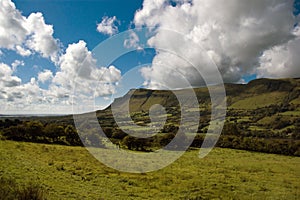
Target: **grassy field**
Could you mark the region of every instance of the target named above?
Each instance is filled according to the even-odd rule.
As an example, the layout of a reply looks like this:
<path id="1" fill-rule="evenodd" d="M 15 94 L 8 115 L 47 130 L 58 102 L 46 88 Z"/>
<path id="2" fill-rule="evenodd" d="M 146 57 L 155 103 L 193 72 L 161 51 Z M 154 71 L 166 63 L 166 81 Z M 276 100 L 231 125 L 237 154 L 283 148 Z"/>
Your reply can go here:
<path id="1" fill-rule="evenodd" d="M 0 141 L 0 176 L 13 179 L 20 185 L 31 183 L 36 183 L 45 188 L 48 199 L 284 199 L 295 200 L 300 198 L 300 158 L 227 149 L 216 148 L 204 159 L 197 158 L 198 150 L 187 151 L 181 158 L 171 165 L 159 171 L 143 174 L 137 174 L 121 173 L 105 166 L 92 157 L 84 147 L 73 147 L 5 141 Z"/>
<path id="2" fill-rule="evenodd" d="M 248 97 L 241 100 L 239 100 L 232 105 L 231 104 L 231 108 L 238 109 L 249 109 L 249 110 L 258 108 L 268 106 L 272 104 L 277 104 L 282 102 L 286 95 L 286 93 L 284 92 L 271 92 L 273 93 L 269 93 L 253 96 Z"/>

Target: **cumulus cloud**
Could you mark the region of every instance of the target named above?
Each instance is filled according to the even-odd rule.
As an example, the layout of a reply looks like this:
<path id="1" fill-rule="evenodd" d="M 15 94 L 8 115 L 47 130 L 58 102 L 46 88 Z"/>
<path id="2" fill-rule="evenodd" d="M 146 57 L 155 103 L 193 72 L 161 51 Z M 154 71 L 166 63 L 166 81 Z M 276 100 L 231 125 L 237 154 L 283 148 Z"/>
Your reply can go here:
<path id="1" fill-rule="evenodd" d="M 20 85 L 21 81 L 22 80 L 18 77 L 13 75 L 13 71 L 10 66 L 7 65 L 3 63 L 0 63 L 0 86 L 1 90 L 5 91 L 6 89 L 4 88 L 9 88 Z"/>
<path id="2" fill-rule="evenodd" d="M 15 49 L 18 54 L 24 57 L 26 57 L 32 55 L 32 52 L 28 49 L 26 49 L 19 45 L 16 45 Z"/>
<path id="3" fill-rule="evenodd" d="M 42 13 L 32 13 L 27 17 L 22 15 L 11 0 L 0 1 L 0 49 L 4 49 L 12 50 L 22 56 L 28 56 L 38 54 L 45 58 L 49 58 L 57 66 L 57 71 L 53 73 L 52 71 L 45 69 L 32 77 L 28 82 L 23 83 L 20 77 L 15 75 L 18 66 L 25 66 L 24 62 L 20 60 L 16 60 L 10 65 L 4 63 L 0 63 L 0 105 L 4 112 L 37 112 L 39 113 L 52 111 L 58 113 L 68 113 L 72 112 L 72 105 L 78 99 L 84 102 L 91 98 L 110 95 L 114 92 L 116 84 L 121 78 L 121 72 L 113 66 L 105 67 L 97 66 L 97 61 L 92 57 L 92 52 L 88 50 L 87 45 L 84 41 L 68 45 L 64 53 L 60 48 L 60 42 L 53 37 L 54 31 L 53 26 L 46 24 Z M 98 31 L 111 35 L 118 32 L 117 23 L 119 23 L 116 17 L 109 18 L 104 16 L 103 21 L 98 25 Z M 72 96 L 74 88 L 78 91 L 77 96 Z M 39 83 L 47 83 L 47 88 L 41 87 Z"/>
<path id="4" fill-rule="evenodd" d="M 13 102 L 18 99 L 24 103 L 25 103 L 27 98 L 33 99 L 37 99 L 41 97 L 41 95 L 38 95 L 41 91 L 35 79 L 36 78 L 31 78 L 31 80 L 27 83 L 22 84 L 22 80 L 18 77 L 12 74 L 14 73 L 13 69 L 8 65 L 3 63 L 0 63 L 0 81 L 1 99 L 5 99 L 10 102 Z M 16 105 L 20 102 L 16 101 L 15 103 Z M 30 103 L 32 102 L 31 100 Z"/>
<path id="5" fill-rule="evenodd" d="M 14 74 L 16 67 L 24 64 L 22 61 L 16 60 L 10 66 L 0 62 L 0 105 L 5 107 L 2 111 L 19 112 L 49 112 L 49 110 L 58 113 L 71 113 L 73 103 L 84 105 L 84 111 L 90 111 L 95 108 L 86 108 L 87 102 L 95 97 L 104 97 L 113 94 L 117 83 L 121 77 L 121 72 L 113 66 L 105 67 L 98 67 L 94 58 L 86 46 L 87 44 L 83 41 L 79 41 L 78 43 L 70 44 L 63 55 L 59 59 L 57 72 L 53 74 L 50 70 L 46 69 L 38 73 L 37 78 L 33 77 L 26 83 L 22 83 L 22 80 Z M 49 87 L 44 89 L 40 87 L 39 83 L 45 83 L 49 82 Z M 74 90 L 76 90 L 76 96 L 73 95 Z"/>
<path id="6" fill-rule="evenodd" d="M 15 113 L 18 114 L 25 113 L 23 114 L 34 113 L 39 113 L 37 114 L 45 113 L 49 113 L 49 111 L 56 113 L 71 113 L 70 105 L 66 106 L 67 100 L 62 101 L 55 96 L 47 95 L 54 93 L 49 89 L 42 89 L 39 85 L 39 80 L 38 82 L 34 76 L 27 83 L 22 83 L 22 81 L 19 77 L 15 76 L 11 66 L 0 62 L 0 100 L 1 112 L 11 114 Z M 39 79 L 46 79 L 46 74 L 48 73 L 44 73 L 39 75 Z"/>
<path id="7" fill-rule="evenodd" d="M 53 26 L 51 25 L 47 25 L 44 20 L 42 13 L 33 13 L 31 14 L 30 14 L 26 21 L 27 21 L 27 28 L 30 34 L 29 38 L 26 42 L 26 46 L 30 49 L 31 49 L 39 53 L 44 57 L 46 58 L 50 57 L 52 61 L 56 62 L 58 58 L 59 47 L 59 43 L 58 40 L 53 38 L 53 32 L 54 34 Z"/>
<path id="8" fill-rule="evenodd" d="M 110 35 L 110 36 L 115 34 L 118 33 L 118 29 L 117 25 L 121 23 L 117 20 L 116 16 L 110 17 L 106 16 L 105 15 L 102 19 L 101 23 L 97 24 L 97 31 L 104 34 L 109 35 Z"/>
<path id="9" fill-rule="evenodd" d="M 44 83 L 47 81 L 51 80 L 53 78 L 53 74 L 52 71 L 51 71 L 47 69 L 46 69 L 42 72 L 38 73 L 38 81 Z"/>
<path id="10" fill-rule="evenodd" d="M 24 61 L 16 60 L 11 64 L 12 68 L 12 71 L 15 72 L 16 71 L 18 66 L 24 66 L 25 65 Z"/>
<path id="11" fill-rule="evenodd" d="M 124 40 L 124 44 L 123 44 L 125 48 L 134 48 L 138 50 L 142 50 L 142 46 L 139 44 L 140 40 L 137 34 L 133 31 L 131 31 L 127 39 Z"/>
<path id="12" fill-rule="evenodd" d="M 15 4 L 9 0 L 2 0 L 0 3 L 0 46 L 1 48 L 14 49 L 16 45 L 21 44 L 22 44 L 25 39 L 28 32 L 26 28 L 26 18 L 22 16 L 20 12 L 16 9 Z"/>
<path id="13" fill-rule="evenodd" d="M 58 58 L 59 49 L 60 49 L 58 40 L 53 38 L 54 31 L 52 26 L 45 23 L 43 15 L 40 13 L 33 13 L 26 17 L 21 14 L 19 10 L 17 10 L 14 3 L 10 0 L 2 0 L 0 3 L 0 48 L 15 50 L 19 54 L 23 56 L 28 56 L 35 52 L 40 53 L 43 57 L 48 58 L 55 62 Z"/>
<path id="14" fill-rule="evenodd" d="M 285 43 L 280 45 L 275 46 L 268 50 L 266 50 L 260 58 L 260 62 L 259 66 L 257 70 L 258 74 L 258 77 L 281 78 L 300 78 L 300 68 L 299 70 L 300 63 L 300 56 L 299 58 L 300 52 L 300 27 L 295 28 L 298 32 L 295 33 L 297 37 L 296 38 Z"/>
<path id="15" fill-rule="evenodd" d="M 60 61 L 60 67 L 58 72 L 54 75 L 53 79 L 53 83 L 50 87 L 50 92 L 59 98 L 63 97 L 65 98 L 70 96 L 74 89 L 83 95 L 96 97 L 108 95 L 114 93 L 115 83 L 118 82 L 121 77 L 121 73 L 118 69 L 113 66 L 107 67 L 97 67 L 96 61 L 93 57 L 91 52 L 87 48 L 85 42 L 81 40 L 77 43 L 71 44 L 68 47 L 65 54 L 61 56 Z"/>
<path id="16" fill-rule="evenodd" d="M 66 53 L 60 57 L 60 68 L 61 72 L 68 76 L 69 78 L 73 79 L 78 75 L 79 77 L 88 79 L 90 77 L 92 69 L 96 66 L 96 61 L 92 56 L 91 52 L 87 49 L 86 44 L 83 40 L 81 40 L 77 43 L 70 44 L 66 50 Z M 61 82 L 59 83 L 65 84 L 60 78 L 57 79 Z M 64 81 L 68 81 L 70 80 L 66 80 Z M 58 75 L 61 76 L 62 74 Z"/>
<path id="17" fill-rule="evenodd" d="M 204 53 L 216 63 L 222 75 L 225 82 L 237 82 L 241 80 L 243 75 L 257 73 L 257 68 L 263 60 L 258 58 L 264 53 L 265 57 L 275 56 L 276 52 L 284 53 L 281 49 L 288 49 L 280 46 L 288 46 L 289 50 L 299 54 L 298 48 L 295 47 L 297 41 L 293 32 L 297 20 L 293 13 L 293 0 L 254 0 L 250 1 L 244 0 L 196 0 L 192 1 L 182 0 L 173 1 L 173 4 L 166 0 L 144 0 L 142 9 L 136 12 L 134 22 L 137 27 L 144 26 L 150 26 L 155 35 L 147 42 L 157 49 L 164 47 L 170 49 L 175 52 L 182 52 L 185 50 L 188 57 L 192 63 L 196 63 L 196 69 L 203 71 L 209 71 L 209 67 L 196 55 Z M 144 76 L 148 82 L 150 87 L 164 80 L 169 80 L 169 87 L 177 87 L 176 82 L 178 76 L 171 72 L 176 70 L 183 74 L 194 87 L 200 84 L 193 72 L 191 65 L 175 56 L 170 59 L 171 54 L 159 50 L 150 68 L 143 70 Z M 185 39 L 170 36 L 164 33 L 164 29 L 170 30 L 181 33 Z M 190 51 L 188 46 L 192 46 L 197 43 L 201 48 L 197 50 Z M 267 76 L 268 71 L 261 68 L 260 72 L 263 76 Z M 285 76 L 292 76 L 293 69 Z M 171 68 L 164 67 L 164 65 L 173 67 Z"/>

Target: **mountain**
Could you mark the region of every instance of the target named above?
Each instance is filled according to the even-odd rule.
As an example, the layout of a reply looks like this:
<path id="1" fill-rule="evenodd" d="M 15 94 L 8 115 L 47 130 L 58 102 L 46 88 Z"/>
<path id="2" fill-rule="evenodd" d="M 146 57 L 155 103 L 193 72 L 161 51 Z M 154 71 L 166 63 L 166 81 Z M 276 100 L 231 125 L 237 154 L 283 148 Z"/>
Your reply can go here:
<path id="1" fill-rule="evenodd" d="M 258 79 L 252 81 L 247 84 L 234 84 L 226 83 L 224 84 L 226 92 L 228 108 L 237 109 L 253 109 L 262 108 L 271 105 L 289 104 L 298 105 L 300 104 L 300 79 Z M 163 105 L 167 107 L 171 107 L 178 106 L 178 102 L 175 95 L 171 91 L 161 90 L 135 89 L 131 90 L 124 96 L 115 100 L 113 104 L 121 109 L 125 107 L 125 103 L 130 97 L 130 109 L 132 112 L 147 111 L 152 105 L 157 104 Z M 207 88 L 194 88 L 195 94 L 197 95 L 200 105 L 210 103 L 210 96 Z M 184 90 L 177 90 L 176 92 L 184 96 L 188 91 Z"/>
<path id="2" fill-rule="evenodd" d="M 226 92 L 227 106 L 227 114 L 221 136 L 218 141 L 217 146 L 231 148 L 263 152 L 300 156 L 300 78 L 296 79 L 260 79 L 254 80 L 246 84 L 224 84 Z M 112 140 L 120 143 L 130 149 L 153 149 L 155 145 L 157 149 L 171 141 L 174 135 L 178 133 L 179 127 L 183 127 L 187 136 L 196 128 L 198 135 L 191 146 L 200 147 L 206 134 L 210 134 L 211 116 L 211 101 L 207 87 L 193 89 L 199 101 L 199 108 L 190 110 L 190 112 L 200 111 L 200 116 L 199 123 L 196 127 L 188 121 L 181 123 L 181 114 L 179 102 L 172 91 L 153 90 L 141 89 L 131 90 L 124 96 L 115 100 L 112 105 L 117 110 L 118 114 L 113 116 L 111 110 L 111 106 L 104 110 L 97 112 L 99 122 L 105 131 L 109 130 L 109 136 Z M 145 134 L 151 127 L 148 126 L 151 121 L 149 115 L 149 108 L 155 104 L 159 104 L 165 107 L 167 114 L 167 119 L 163 127 L 158 131 L 158 135 L 154 137 L 147 142 L 130 138 L 126 133 L 131 132 L 141 134 Z M 186 104 L 189 104 L 190 97 L 186 89 L 174 91 L 176 94 L 182 97 Z M 132 120 L 137 126 L 127 125 L 120 130 L 119 124 L 115 123 L 116 116 L 123 125 Z M 126 113 L 126 103 L 129 99 L 130 118 L 123 117 Z M 158 116 L 156 120 L 158 122 L 163 120 L 163 116 Z M 194 122 L 195 118 L 189 118 Z M 142 144 L 142 146 L 136 146 L 136 144 Z M 153 126 L 157 127 L 156 121 Z M 130 146 L 128 141 L 131 141 Z"/>

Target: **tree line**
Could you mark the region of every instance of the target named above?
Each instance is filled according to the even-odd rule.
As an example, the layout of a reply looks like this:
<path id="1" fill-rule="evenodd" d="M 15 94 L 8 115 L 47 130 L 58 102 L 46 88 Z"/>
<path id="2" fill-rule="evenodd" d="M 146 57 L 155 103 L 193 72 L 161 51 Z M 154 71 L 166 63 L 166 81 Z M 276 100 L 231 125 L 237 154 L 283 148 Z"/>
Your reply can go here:
<path id="1" fill-rule="evenodd" d="M 0 120 L 0 138 L 9 140 L 64 145 L 79 146 L 87 145 L 90 146 L 105 148 L 105 141 L 95 129 L 88 129 L 85 133 L 81 133 L 81 139 L 79 136 L 76 129 L 73 124 L 52 122 L 53 123 L 46 123 L 36 120 L 27 121 L 13 120 L 5 119 L 7 120 Z M 264 131 L 250 130 L 245 128 L 242 124 L 238 124 L 226 122 L 221 135 L 216 145 L 216 146 L 226 148 L 240 149 L 261 152 L 287 155 L 300 156 L 300 142 L 299 138 L 300 128 L 300 121 L 294 124 L 295 128 L 289 134 L 289 138 L 284 135 L 281 137 L 277 135 L 271 136 L 272 132 L 268 133 Z M 163 128 L 161 133 L 149 138 L 139 138 L 133 137 L 124 132 L 116 126 L 109 126 L 101 128 L 103 131 L 113 144 L 126 149 L 138 151 L 154 151 L 164 147 L 170 143 L 178 133 L 178 127 L 170 125 L 168 125 Z M 194 139 L 190 147 L 200 148 L 203 143 L 206 134 L 199 130 L 199 132 Z M 181 143 L 184 144 L 187 139 L 186 134 L 181 134 L 179 138 Z M 170 146 L 168 150 L 180 150 L 180 146 Z"/>

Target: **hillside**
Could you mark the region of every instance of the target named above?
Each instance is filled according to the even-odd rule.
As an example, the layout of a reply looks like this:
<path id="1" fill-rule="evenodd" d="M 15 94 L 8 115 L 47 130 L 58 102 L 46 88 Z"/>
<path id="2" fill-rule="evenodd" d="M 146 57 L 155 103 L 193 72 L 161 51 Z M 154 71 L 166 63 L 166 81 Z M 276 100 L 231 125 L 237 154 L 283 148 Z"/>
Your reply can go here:
<path id="1" fill-rule="evenodd" d="M 300 155 L 300 131 L 300 79 L 259 79 L 251 81 L 247 84 L 225 84 L 225 88 L 227 97 L 227 115 L 225 125 L 218 146 L 267 152 L 280 153 L 291 155 Z M 167 112 L 167 121 L 159 133 L 176 133 L 180 123 L 180 108 L 179 103 L 175 95 L 170 91 L 164 91 L 140 89 L 130 91 L 125 96 L 115 100 L 113 104 L 121 114 L 126 108 L 126 101 L 129 99 L 130 112 L 132 120 L 141 127 L 125 127 L 125 132 L 130 130 L 142 134 L 148 130 L 147 126 L 150 121 L 149 115 L 149 109 L 152 105 L 157 104 L 163 105 Z M 207 88 L 195 88 L 194 90 L 199 102 L 199 110 L 193 110 L 190 112 L 200 111 L 200 124 L 198 128 L 199 137 L 202 139 L 207 131 L 210 123 L 211 112 L 210 101 L 210 96 Z M 111 106 L 105 110 L 96 112 L 100 123 L 105 130 L 110 129 L 111 124 L 115 124 L 114 119 L 111 113 Z M 186 101 L 189 102 L 189 96 L 185 95 L 187 90 L 180 90 L 175 92 L 185 97 Z M 187 132 L 190 128 L 190 124 L 182 124 Z M 258 143 L 263 144 L 261 148 L 254 146 Z M 114 138 L 113 134 L 108 135 Z M 129 120 L 124 117 L 124 121 Z M 201 141 L 196 144 L 201 144 Z"/>
<path id="2" fill-rule="evenodd" d="M 252 81 L 247 84 L 224 84 L 227 97 L 227 101 L 229 108 L 240 109 L 253 109 L 265 107 L 274 104 L 278 105 L 283 104 L 289 104 L 300 105 L 300 79 L 258 79 Z M 176 97 L 171 91 L 140 89 L 132 89 L 123 97 L 119 98 L 114 101 L 121 109 L 125 101 L 131 96 L 130 102 L 131 110 L 132 112 L 147 111 L 151 105 L 158 104 L 164 105 L 168 107 L 177 106 L 178 104 Z M 195 88 L 194 90 L 199 100 L 200 104 L 209 103 L 210 99 L 208 89 L 204 87 L 205 88 Z M 186 92 L 184 89 L 179 91 L 179 93 L 185 94 Z"/>

